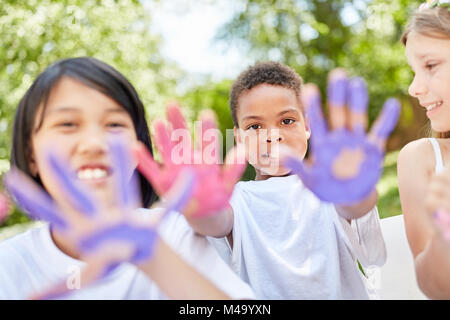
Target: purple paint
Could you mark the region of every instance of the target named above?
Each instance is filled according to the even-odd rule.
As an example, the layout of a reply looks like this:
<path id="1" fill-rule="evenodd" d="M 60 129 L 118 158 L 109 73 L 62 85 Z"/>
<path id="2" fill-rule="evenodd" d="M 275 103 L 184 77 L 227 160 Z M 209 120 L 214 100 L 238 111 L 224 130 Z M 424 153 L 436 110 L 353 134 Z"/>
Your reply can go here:
<path id="1" fill-rule="evenodd" d="M 355 77 L 350 80 L 349 85 L 349 102 L 348 104 L 351 111 L 359 113 L 365 113 L 367 109 L 369 100 L 367 88 L 366 83 L 363 78 Z"/>
<path id="2" fill-rule="evenodd" d="M 308 188 L 321 200 L 338 204 L 352 204 L 361 201 L 368 196 L 375 186 L 381 176 L 384 152 L 379 146 L 369 140 L 362 126 L 353 131 L 344 128 L 331 132 L 327 130 L 325 121 L 322 115 L 319 92 L 316 92 L 306 100 L 311 133 L 311 150 L 315 162 L 310 166 L 306 165 L 301 161 L 293 157 L 287 157 L 284 161 L 284 166 L 300 176 L 304 184 Z M 348 88 L 349 95 L 347 95 L 346 77 L 336 78 L 330 80 L 328 93 L 330 107 L 345 105 L 349 98 L 349 108 L 354 112 L 365 113 L 368 105 L 368 96 L 365 81 L 361 78 L 353 78 Z M 365 157 L 360 164 L 359 169 L 354 177 L 345 179 L 336 177 L 332 170 L 335 161 L 343 150 L 363 151 Z M 384 142 L 395 127 L 399 117 L 400 109 L 398 101 L 390 98 L 385 104 L 379 120 L 373 130 L 376 136 Z"/>
<path id="3" fill-rule="evenodd" d="M 377 122 L 373 129 L 374 134 L 380 139 L 386 140 L 388 137 L 395 127 L 398 121 L 400 114 L 401 107 L 400 102 L 396 99 L 390 98 L 384 104 L 380 118 Z"/>
<path id="4" fill-rule="evenodd" d="M 48 156 L 48 160 L 51 168 L 54 170 L 55 176 L 60 183 L 63 191 L 70 202 L 78 211 L 88 216 L 93 216 L 96 212 L 96 208 L 92 200 L 87 193 L 81 190 L 80 186 L 76 182 L 76 178 L 69 168 L 67 164 L 64 163 L 53 154 L 49 153 Z"/>
<path id="5" fill-rule="evenodd" d="M 79 244 L 80 249 L 86 253 L 94 251 L 101 245 L 106 242 L 112 242 L 116 240 L 126 243 L 129 243 L 135 246 L 135 253 L 129 262 L 138 263 L 150 259 L 152 255 L 154 246 L 157 238 L 156 230 L 145 227 L 133 226 L 126 223 L 121 223 L 121 224 L 110 227 L 95 233 L 81 240 Z"/>
<path id="6" fill-rule="evenodd" d="M 338 77 L 331 78 L 328 84 L 327 90 L 329 106 L 332 107 L 343 107 L 347 104 L 348 94 L 348 79 L 344 76 L 336 76 Z"/>
<path id="7" fill-rule="evenodd" d="M 139 196 L 140 192 L 138 186 L 136 171 L 132 175 L 130 180 L 126 173 L 131 171 L 132 162 L 128 151 L 125 147 L 124 143 L 116 139 L 110 141 L 109 145 L 111 152 L 114 170 L 113 170 L 117 180 L 115 181 L 117 188 L 117 192 L 119 196 L 120 205 L 126 207 L 130 207 L 134 208 L 139 202 Z"/>
<path id="8" fill-rule="evenodd" d="M 375 186 L 381 175 L 383 155 L 379 149 L 373 144 L 368 143 L 364 136 L 355 134 L 347 130 L 340 130 L 331 135 L 320 144 L 314 153 L 315 163 L 311 166 L 307 166 L 302 162 L 292 157 L 287 158 L 284 165 L 300 176 L 305 186 L 311 190 L 319 199 L 337 204 L 352 204 L 362 200 L 368 196 Z M 341 179 L 335 176 L 332 171 L 332 167 L 335 160 L 344 148 L 355 149 L 361 148 L 366 156 L 360 165 L 358 173 L 353 178 L 345 179 Z"/>
<path id="9" fill-rule="evenodd" d="M 140 263 L 152 258 L 158 237 L 157 230 L 158 224 L 150 227 L 130 224 L 126 219 L 130 210 L 130 205 L 138 204 L 137 195 L 127 179 L 127 174 L 130 170 L 131 160 L 125 147 L 117 139 L 110 144 L 118 185 L 119 209 L 123 214 L 123 220 L 112 226 L 105 221 L 97 231 L 78 239 L 77 245 L 82 253 L 93 253 L 100 248 L 102 244 L 117 242 L 129 244 L 134 248 L 134 255 L 128 260 L 132 263 Z M 32 215 L 50 222 L 52 226 L 67 231 L 75 227 L 70 220 L 63 219 L 59 213 L 56 205 L 50 197 L 26 175 L 14 168 L 5 176 L 5 184 L 21 206 Z M 48 159 L 57 179 L 61 184 L 62 192 L 69 196 L 71 205 L 90 219 L 97 225 L 103 222 L 99 219 L 103 216 L 98 213 L 98 209 L 94 204 L 94 199 L 88 194 L 81 190 L 82 185 L 76 182 L 68 169 L 67 165 L 52 155 L 48 155 Z M 166 213 L 172 211 L 179 211 L 190 199 L 195 181 L 194 174 L 190 169 L 182 172 L 175 186 L 168 195 L 167 200 Z M 106 276 L 124 261 L 112 261 L 105 266 L 99 278 Z M 55 294 L 46 295 L 45 298 L 52 298 L 61 297 L 62 291 L 58 289 Z M 164 214 L 163 218 L 168 215 Z"/>
<path id="10" fill-rule="evenodd" d="M 17 169 L 13 168 L 4 176 L 4 184 L 13 197 L 17 204 L 33 219 L 44 220 L 55 226 L 57 228 L 64 230 L 67 228 L 67 223 L 61 216 L 58 209 L 51 198 L 33 181 Z"/>
<path id="11" fill-rule="evenodd" d="M 325 137 L 326 137 L 328 133 L 328 129 L 322 113 L 320 96 L 319 92 L 315 92 L 310 96 L 309 96 L 306 102 L 306 106 L 307 114 L 311 131 L 311 143 L 313 147 L 318 143 Z"/>

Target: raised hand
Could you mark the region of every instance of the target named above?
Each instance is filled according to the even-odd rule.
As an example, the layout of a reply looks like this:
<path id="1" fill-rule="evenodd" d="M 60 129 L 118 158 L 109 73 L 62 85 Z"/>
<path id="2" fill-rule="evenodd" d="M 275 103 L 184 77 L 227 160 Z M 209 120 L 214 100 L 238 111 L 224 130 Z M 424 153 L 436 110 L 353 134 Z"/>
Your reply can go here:
<path id="1" fill-rule="evenodd" d="M 450 191 L 448 187 L 450 180 L 450 169 L 446 167 L 443 171 L 431 177 L 426 194 L 424 195 L 426 211 L 431 215 L 432 221 L 434 226 L 443 239 L 450 242 Z"/>
<path id="2" fill-rule="evenodd" d="M 436 212 L 433 215 L 433 221 L 436 228 L 443 238 L 444 239 L 448 242 L 450 242 L 450 214 L 445 211 L 441 210 Z"/>
<path id="3" fill-rule="evenodd" d="M 227 155 L 224 166 L 220 167 L 221 159 L 221 148 L 220 133 L 217 128 L 216 120 L 212 112 L 203 113 L 200 117 L 201 125 L 199 129 L 197 147 L 193 148 L 190 134 L 178 105 L 172 104 L 167 107 L 167 115 L 170 125 L 166 125 L 161 121 L 155 121 L 155 143 L 162 157 L 163 164 L 158 164 L 144 146 L 140 145 L 135 151 L 135 155 L 138 160 L 138 169 L 151 183 L 159 195 L 163 197 L 177 179 L 182 170 L 188 168 L 192 170 L 196 178 L 193 195 L 189 203 L 183 211 L 186 216 L 197 217 L 208 216 L 227 208 L 234 186 L 238 181 L 246 166 L 245 158 L 239 147 L 233 148 Z"/>
<path id="4" fill-rule="evenodd" d="M 381 175 L 386 141 L 389 135 L 396 125 L 400 111 L 400 103 L 394 99 L 387 100 L 380 115 L 368 134 L 366 134 L 367 120 L 368 93 L 364 80 L 360 78 L 347 79 L 346 73 L 341 69 L 336 69 L 330 73 L 328 88 L 328 103 L 331 131 L 328 128 L 321 111 L 320 93 L 317 87 L 311 84 L 306 85 L 303 90 L 302 101 L 305 108 L 311 131 L 311 159 L 306 163 L 292 156 L 285 157 L 284 165 L 295 173 L 299 175 L 305 185 L 322 200 L 341 205 L 353 204 L 363 200 L 374 190 L 375 186 Z"/>
<path id="5" fill-rule="evenodd" d="M 119 141 L 110 143 L 112 159 L 112 178 L 117 189 L 116 205 L 107 209 L 103 208 L 101 204 L 92 197 L 76 178 L 72 171 L 66 164 L 53 154 L 49 153 L 48 160 L 52 169 L 54 177 L 61 187 L 61 193 L 66 200 L 63 206 L 57 204 L 37 185 L 18 169 L 12 168 L 4 180 L 6 186 L 19 205 L 32 217 L 48 221 L 52 227 L 61 232 L 77 246 L 81 260 L 86 261 L 87 267 L 82 271 L 81 278 L 83 287 L 106 275 L 123 262 L 138 264 L 151 259 L 156 242 L 158 238 L 156 228 L 160 222 L 168 213 L 179 210 L 188 202 L 194 182 L 194 176 L 188 171 L 181 172 L 179 179 L 167 195 L 163 215 L 154 215 L 151 219 L 135 212 L 139 206 L 139 193 L 135 179 L 130 179 L 125 173 L 131 164 L 131 160 L 128 156 L 128 151 Z M 33 298 L 52 298 L 61 296 L 69 290 L 63 282 L 54 287 L 37 295 Z"/>

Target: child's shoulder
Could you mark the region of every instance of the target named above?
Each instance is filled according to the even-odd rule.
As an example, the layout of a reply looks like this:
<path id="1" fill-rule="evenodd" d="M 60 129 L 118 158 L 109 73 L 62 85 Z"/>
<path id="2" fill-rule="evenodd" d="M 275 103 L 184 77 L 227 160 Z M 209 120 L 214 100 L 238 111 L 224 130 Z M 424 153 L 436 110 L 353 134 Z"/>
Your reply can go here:
<path id="1" fill-rule="evenodd" d="M 428 159 L 433 157 L 429 157 L 434 154 L 432 145 L 429 138 L 423 138 L 416 140 L 412 141 L 405 145 L 400 151 L 399 155 L 399 159 L 404 158 L 408 159 L 412 161 L 417 161 L 418 158 L 423 158 Z M 416 158 L 411 158 L 412 155 Z"/>
<path id="2" fill-rule="evenodd" d="M 412 141 L 407 144 L 400 150 L 398 158 L 397 165 L 399 169 L 410 167 L 414 167 L 416 171 L 417 170 L 423 170 L 427 171 L 434 172 L 435 163 L 435 157 L 432 145 L 429 138 L 422 138 L 417 140 Z"/>

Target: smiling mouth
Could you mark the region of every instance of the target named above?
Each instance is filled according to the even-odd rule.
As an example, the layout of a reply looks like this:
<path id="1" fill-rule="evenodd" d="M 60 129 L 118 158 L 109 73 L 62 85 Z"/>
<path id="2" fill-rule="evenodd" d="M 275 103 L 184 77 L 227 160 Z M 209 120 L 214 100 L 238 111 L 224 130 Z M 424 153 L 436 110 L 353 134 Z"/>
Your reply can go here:
<path id="1" fill-rule="evenodd" d="M 110 175 L 109 171 L 105 168 L 95 167 L 97 168 L 87 168 L 81 169 L 77 171 L 77 176 L 79 180 L 84 181 L 97 180 L 105 178 L 109 176 Z"/>
<path id="2" fill-rule="evenodd" d="M 425 106 L 426 110 L 429 111 L 430 111 L 442 105 L 443 101 L 438 101 L 438 102 Z"/>

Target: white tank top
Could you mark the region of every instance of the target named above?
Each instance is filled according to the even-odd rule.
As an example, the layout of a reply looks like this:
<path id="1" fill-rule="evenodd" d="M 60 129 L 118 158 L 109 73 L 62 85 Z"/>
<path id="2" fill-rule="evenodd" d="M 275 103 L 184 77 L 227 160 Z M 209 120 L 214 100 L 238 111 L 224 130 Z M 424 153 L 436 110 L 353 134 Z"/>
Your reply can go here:
<path id="1" fill-rule="evenodd" d="M 436 139 L 437 138 L 429 138 L 429 140 L 431 143 L 432 144 L 435 155 L 436 162 L 435 169 L 436 174 L 439 173 L 444 170 L 443 160 L 439 145 L 439 144 Z"/>

